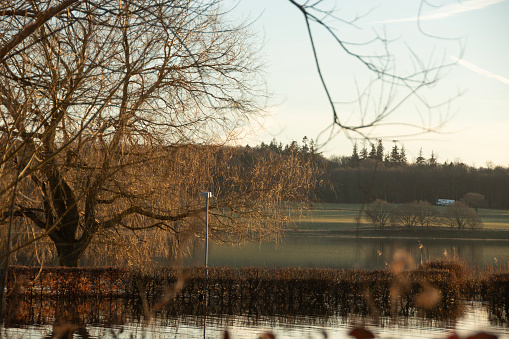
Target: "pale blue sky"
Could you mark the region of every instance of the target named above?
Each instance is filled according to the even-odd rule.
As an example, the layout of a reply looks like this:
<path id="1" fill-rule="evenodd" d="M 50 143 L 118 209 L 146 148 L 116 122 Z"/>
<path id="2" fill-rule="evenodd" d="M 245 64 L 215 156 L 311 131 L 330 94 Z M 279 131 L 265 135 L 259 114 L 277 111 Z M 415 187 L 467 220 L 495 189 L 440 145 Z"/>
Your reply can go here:
<path id="1" fill-rule="evenodd" d="M 459 160 L 469 165 L 484 166 L 490 161 L 497 165 L 509 166 L 509 38 L 509 0 L 497 0 L 433 1 L 434 7 L 416 0 L 378 0 L 348 1 L 335 1 L 336 16 L 349 20 L 360 14 L 367 14 L 356 22 L 357 28 L 328 20 L 340 37 L 353 42 L 367 41 L 374 36 L 373 31 L 387 33 L 395 60 L 396 72 L 409 71 L 412 67 L 409 49 L 423 62 L 432 66 L 459 61 L 443 72 L 441 81 L 431 89 L 421 92 L 429 104 L 443 102 L 459 93 L 464 93 L 447 104 L 429 112 L 415 97 L 406 102 L 384 121 L 391 124 L 381 128 L 363 131 L 371 137 L 382 137 L 386 148 L 392 147 L 393 139 L 404 145 L 410 159 L 416 157 L 421 147 L 426 158 L 434 151 L 440 162 Z M 332 139 L 323 144 L 329 138 L 332 112 L 317 74 L 303 16 L 288 0 L 242 0 L 234 12 L 239 17 L 258 18 L 251 28 L 265 41 L 262 52 L 267 65 L 267 86 L 274 93 L 269 110 L 271 117 L 266 120 L 263 129 L 244 141 L 251 145 L 274 138 L 285 143 L 295 140 L 300 141 L 304 135 L 319 141 L 325 155 L 351 155 L 352 141 L 336 128 Z M 369 105 L 362 107 L 345 103 L 356 98 L 356 88 L 362 88 L 373 76 L 359 62 L 343 53 L 324 31 L 315 25 L 313 28 L 323 72 L 340 117 L 344 122 L 359 123 L 362 111 L 368 120 L 386 101 L 379 101 L 381 87 L 375 87 L 370 93 Z M 407 126 L 411 124 L 433 128 L 441 124 L 438 133 L 421 133 L 422 129 Z M 380 43 L 364 47 L 363 53 L 383 53 Z M 416 19 L 420 7 L 420 27 L 426 34 L 437 35 L 441 39 L 425 36 L 419 31 Z M 324 1 L 323 8 L 331 9 L 333 1 Z M 395 100 L 405 94 L 398 90 Z"/>

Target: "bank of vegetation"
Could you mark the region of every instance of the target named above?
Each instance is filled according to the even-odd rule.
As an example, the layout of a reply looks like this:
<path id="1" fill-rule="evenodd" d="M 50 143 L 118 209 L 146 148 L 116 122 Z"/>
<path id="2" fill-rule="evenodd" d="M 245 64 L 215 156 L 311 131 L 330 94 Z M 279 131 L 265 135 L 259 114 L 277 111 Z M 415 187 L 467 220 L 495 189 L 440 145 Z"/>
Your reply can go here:
<path id="1" fill-rule="evenodd" d="M 428 262 L 414 268 L 410 259 L 403 253 L 397 253 L 389 269 L 372 271 L 362 270 L 309 269 L 291 268 L 274 269 L 262 268 L 215 268 L 165 269 L 150 273 L 143 273 L 110 268 L 90 269 L 13 267 L 10 271 L 8 321 L 17 324 L 29 323 L 35 319 L 44 323 L 52 321 L 58 316 L 79 324 L 92 315 L 101 321 L 123 321 L 113 317 L 143 316 L 147 319 L 157 314 L 168 316 L 187 314 L 196 315 L 205 313 L 266 316 L 338 316 L 347 317 L 353 314 L 379 316 L 412 316 L 419 315 L 430 319 L 454 321 L 462 314 L 464 301 L 471 300 L 487 302 L 490 317 L 506 324 L 509 320 L 509 275 L 506 271 L 486 270 L 474 272 L 468 270 L 464 264 L 455 260 Z M 93 306 L 102 304 L 116 307 L 103 310 L 99 315 Z"/>

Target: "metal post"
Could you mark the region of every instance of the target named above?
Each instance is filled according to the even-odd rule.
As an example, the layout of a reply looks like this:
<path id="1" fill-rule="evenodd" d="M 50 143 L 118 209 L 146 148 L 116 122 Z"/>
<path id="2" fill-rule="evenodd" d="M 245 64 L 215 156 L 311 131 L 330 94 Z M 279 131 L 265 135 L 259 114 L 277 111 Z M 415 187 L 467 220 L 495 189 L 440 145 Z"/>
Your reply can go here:
<path id="1" fill-rule="evenodd" d="M 206 198 L 206 221 L 205 225 L 206 229 L 205 246 L 205 267 L 208 267 L 208 244 L 209 226 L 208 228 L 209 220 L 208 214 L 209 206 L 209 198 L 213 196 L 211 192 L 203 192 L 202 191 L 201 196 Z"/>
<path id="2" fill-rule="evenodd" d="M 213 196 L 211 192 L 201 192 L 201 196 L 206 198 L 206 214 L 205 225 L 206 229 L 205 236 L 205 261 L 206 275 L 204 296 L 205 300 L 204 325 L 203 334 L 203 338 L 206 339 L 206 323 L 207 319 L 208 301 L 208 293 L 207 289 L 208 281 L 208 243 L 209 225 L 208 227 L 209 220 L 208 216 L 209 204 L 209 198 Z"/>

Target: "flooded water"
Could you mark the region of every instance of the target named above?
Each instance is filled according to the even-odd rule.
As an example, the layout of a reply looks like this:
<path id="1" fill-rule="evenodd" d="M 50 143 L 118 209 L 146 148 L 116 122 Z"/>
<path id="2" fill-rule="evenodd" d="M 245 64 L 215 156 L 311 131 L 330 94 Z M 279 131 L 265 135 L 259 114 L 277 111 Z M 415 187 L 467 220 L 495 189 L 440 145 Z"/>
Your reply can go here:
<path id="1" fill-rule="evenodd" d="M 146 323 L 140 315 L 135 316 L 122 314 L 120 321 L 107 321 L 98 316 L 82 317 L 73 338 L 223 338 L 225 329 L 229 331 L 231 338 L 257 338 L 265 332 L 271 331 L 279 338 L 325 338 L 324 333 L 330 338 L 351 338 L 347 333 L 355 326 L 363 326 L 372 331 L 376 338 L 445 338 L 455 330 L 462 338 L 480 331 L 490 332 L 501 338 L 509 338 L 509 323 L 500 321 L 489 313 L 488 305 L 480 302 L 466 302 L 464 313 L 459 319 L 444 321 L 414 316 L 389 318 L 383 317 L 374 318 L 353 314 L 326 317 L 306 316 L 284 317 L 215 314 L 205 317 L 188 315 L 176 316 L 156 316 Z M 354 268 L 384 268 L 391 262 L 393 253 L 398 249 L 405 249 L 416 262 L 447 257 L 458 257 L 473 266 L 481 267 L 488 265 L 500 268 L 508 268 L 509 242 L 503 241 L 445 240 L 391 239 L 365 239 L 318 236 L 303 236 L 292 234 L 279 243 L 265 242 L 231 246 L 212 244 L 209 249 L 209 265 L 240 267 L 248 266 L 277 267 L 297 266 L 303 267 Z M 55 319 L 51 316 L 42 321 L 40 315 L 27 311 L 33 319 L 21 323 L 0 327 L 0 338 L 52 338 Z M 197 246 L 188 264 L 202 264 L 204 255 L 203 248 Z M 120 305 L 99 305 L 94 308 L 121 309 Z M 507 314 L 502 319 L 508 319 Z"/>
<path id="2" fill-rule="evenodd" d="M 434 260 L 447 257 L 457 257 L 467 262 L 472 267 L 483 267 L 487 265 L 499 268 L 507 268 L 509 260 L 509 241 L 492 240 L 426 239 L 409 239 L 345 238 L 330 236 L 302 236 L 297 234 L 288 235 L 279 243 L 270 242 L 250 243 L 237 246 L 212 244 L 209 248 L 209 265 L 239 267 L 247 266 L 268 267 L 285 267 L 292 266 L 305 268 L 310 267 L 345 268 L 384 268 L 391 262 L 394 251 L 398 249 L 405 249 L 414 259 L 415 263 L 428 260 Z M 197 247 L 192 255 L 192 259 L 187 263 L 202 264 L 204 255 L 202 247 Z"/>
<path id="3" fill-rule="evenodd" d="M 156 318 L 147 325 L 138 319 L 132 319 L 123 324 L 117 325 L 93 324 L 83 324 L 80 329 L 75 332 L 74 338 L 209 338 L 223 338 L 225 329 L 229 332 L 231 338 L 258 338 L 262 334 L 269 331 L 276 335 L 276 338 L 325 338 L 324 333 L 330 338 L 351 338 L 347 333 L 355 326 L 363 326 L 373 332 L 376 338 L 445 338 L 454 331 L 461 337 L 466 337 L 480 331 L 485 331 L 496 335 L 500 338 L 509 338 L 509 329 L 507 324 L 503 326 L 490 321 L 483 303 L 473 302 L 468 303 L 463 317 L 452 323 L 442 323 L 432 320 L 419 317 L 391 318 L 379 318 L 375 319 L 353 316 L 345 317 L 257 317 L 228 315 L 203 317 L 189 316 L 173 317 L 164 319 Z M 53 334 L 53 325 L 37 324 L 6 328 L 1 329 L 2 337 L 9 338 L 51 338 Z"/>

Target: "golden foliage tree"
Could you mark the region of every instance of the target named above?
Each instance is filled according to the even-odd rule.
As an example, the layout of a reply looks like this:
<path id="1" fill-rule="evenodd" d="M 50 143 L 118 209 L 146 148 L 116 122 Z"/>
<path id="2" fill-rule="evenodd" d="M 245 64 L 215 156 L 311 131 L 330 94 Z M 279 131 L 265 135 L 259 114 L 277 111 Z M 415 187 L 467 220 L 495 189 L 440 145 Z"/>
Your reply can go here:
<path id="1" fill-rule="evenodd" d="M 220 239 L 241 239 L 264 236 L 274 232 L 283 202 L 302 199 L 313 175 L 313 167 L 296 156 L 287 156 L 283 159 L 273 154 L 242 162 L 238 159 L 238 150 L 209 145 L 224 143 L 240 127 L 247 125 L 252 117 L 260 112 L 258 102 L 265 94 L 260 85 L 258 60 L 250 45 L 249 32 L 243 27 L 227 23 L 218 2 L 181 0 L 69 1 L 55 13 L 53 2 L 19 1 L 3 5 L 0 11 L 1 44 L 3 61 L 0 67 L 0 94 L 1 194 L 0 217 L 4 233 L 9 220 L 14 220 L 19 248 L 30 248 L 40 257 L 52 255 L 54 247 L 60 265 L 77 267 L 84 252 L 106 246 L 115 254 L 123 247 L 130 263 L 139 262 L 133 247 L 165 250 L 179 248 L 186 234 L 195 236 L 201 233 L 195 226 L 204 210 L 198 192 L 211 189 L 217 198 L 213 206 L 213 234 Z M 54 13 L 50 19 L 40 21 L 49 12 Z M 27 27 L 34 24 L 34 29 L 24 36 Z M 46 242 L 52 246 L 39 247 Z"/>

